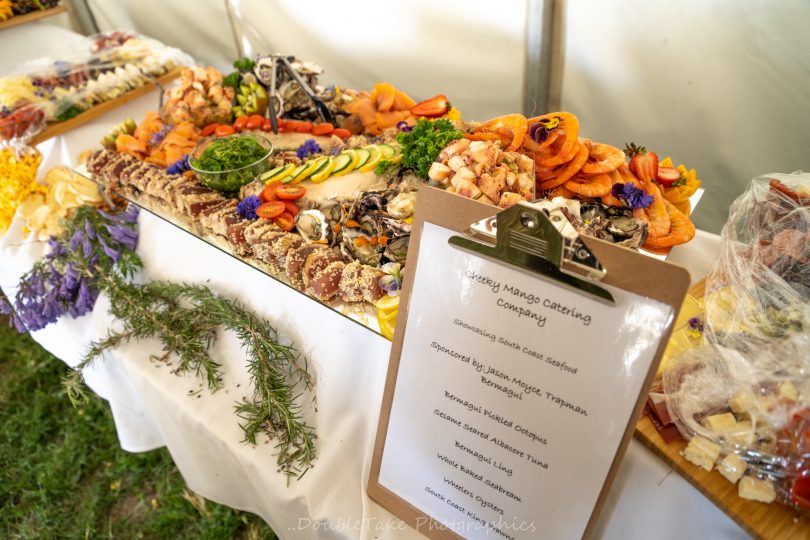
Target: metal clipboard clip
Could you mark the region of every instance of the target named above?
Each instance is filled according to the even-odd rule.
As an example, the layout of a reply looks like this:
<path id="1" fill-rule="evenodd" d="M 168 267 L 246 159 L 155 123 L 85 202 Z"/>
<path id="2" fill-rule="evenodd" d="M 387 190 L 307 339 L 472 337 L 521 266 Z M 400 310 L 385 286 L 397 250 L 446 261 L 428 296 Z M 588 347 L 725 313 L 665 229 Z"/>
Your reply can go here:
<path id="1" fill-rule="evenodd" d="M 489 258 L 515 266 L 556 282 L 611 305 L 615 303 L 612 294 L 597 284 L 608 272 L 581 239 L 560 208 L 536 203 L 521 202 L 493 216 L 472 224 L 469 230 L 474 234 L 489 240 L 495 240 L 495 245 L 463 236 L 453 236 L 448 240 L 450 244 Z"/>

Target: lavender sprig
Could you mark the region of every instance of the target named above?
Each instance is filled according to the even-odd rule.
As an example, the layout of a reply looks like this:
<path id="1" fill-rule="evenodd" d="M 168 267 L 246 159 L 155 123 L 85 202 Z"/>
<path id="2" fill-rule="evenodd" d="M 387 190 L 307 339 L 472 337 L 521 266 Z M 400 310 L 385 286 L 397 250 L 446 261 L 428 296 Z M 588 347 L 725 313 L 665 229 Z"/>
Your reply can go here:
<path id="1" fill-rule="evenodd" d="M 41 330 L 64 315 L 79 317 L 91 311 L 100 291 L 99 277 L 101 273 L 130 276 L 141 267 L 141 261 L 134 251 L 137 245 L 138 234 L 136 229 L 137 209 L 133 207 L 119 214 L 110 214 L 85 205 L 77 210 L 60 237 L 51 237 L 48 241 L 49 253 L 22 277 L 12 303 L 7 300 L 0 301 L 0 313 L 10 315 L 11 325 L 21 332 Z"/>

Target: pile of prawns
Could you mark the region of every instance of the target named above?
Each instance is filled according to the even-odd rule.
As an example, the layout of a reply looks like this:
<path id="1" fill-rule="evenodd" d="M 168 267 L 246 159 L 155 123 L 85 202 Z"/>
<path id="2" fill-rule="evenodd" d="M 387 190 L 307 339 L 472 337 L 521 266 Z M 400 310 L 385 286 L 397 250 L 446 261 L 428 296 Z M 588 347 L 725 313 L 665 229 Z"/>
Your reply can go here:
<path id="1" fill-rule="evenodd" d="M 664 249 L 687 242 L 695 236 L 695 228 L 688 216 L 663 197 L 654 172 L 649 167 L 628 165 L 628 156 L 620 148 L 579 137 L 579 121 L 575 115 L 562 111 L 529 118 L 519 114 L 510 114 L 491 119 L 464 136 L 472 140 L 500 140 L 506 151 L 519 151 L 535 160 L 537 198 L 558 196 L 588 200 L 599 199 L 603 204 L 624 207 L 626 203 L 614 195 L 613 185 L 630 183 L 652 197 L 652 203 L 642 208 L 633 208 L 633 216 L 648 223 L 648 236 L 643 247 L 655 250 Z M 654 158 L 656 170 L 658 165 L 656 154 L 649 153 Z"/>

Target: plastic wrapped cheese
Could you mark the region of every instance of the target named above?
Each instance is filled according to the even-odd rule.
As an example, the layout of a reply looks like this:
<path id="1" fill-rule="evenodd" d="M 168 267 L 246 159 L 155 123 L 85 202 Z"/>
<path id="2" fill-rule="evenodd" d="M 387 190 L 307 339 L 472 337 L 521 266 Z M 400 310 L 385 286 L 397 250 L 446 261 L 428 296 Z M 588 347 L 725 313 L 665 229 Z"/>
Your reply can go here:
<path id="1" fill-rule="evenodd" d="M 752 478 L 756 474 L 778 481 L 775 491 L 783 501 L 810 509 L 810 441 L 806 431 L 810 428 L 810 174 L 797 173 L 784 175 L 769 175 L 754 179 L 747 190 L 733 203 L 721 237 L 720 255 L 707 280 L 703 314 L 691 322 L 704 333 L 697 343 L 671 359 L 662 376 L 670 415 L 685 438 L 710 441 L 722 448 L 721 460 L 735 453 L 750 466 L 741 481 L 740 493 L 759 501 L 773 500 L 766 488 L 771 485 Z M 737 466 L 720 466 L 730 480 L 739 478 Z"/>

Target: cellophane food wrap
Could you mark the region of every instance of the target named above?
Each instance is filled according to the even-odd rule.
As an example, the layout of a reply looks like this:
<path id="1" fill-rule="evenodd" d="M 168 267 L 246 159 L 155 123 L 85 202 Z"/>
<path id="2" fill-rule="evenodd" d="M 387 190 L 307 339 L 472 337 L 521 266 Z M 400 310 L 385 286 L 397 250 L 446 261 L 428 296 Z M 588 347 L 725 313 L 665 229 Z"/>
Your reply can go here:
<path id="1" fill-rule="evenodd" d="M 193 64 L 193 59 L 178 49 L 168 47 L 157 41 L 128 31 L 114 31 L 86 38 L 84 45 L 73 49 L 60 58 L 43 57 L 21 65 L 12 73 L 0 78 L 0 138 L 8 140 L 14 138 L 26 139 L 41 131 L 48 122 L 64 121 L 98 104 L 115 98 L 135 88 L 146 84 L 177 66 Z"/>
<path id="2" fill-rule="evenodd" d="M 776 481 L 777 495 L 782 501 L 810 509 L 806 495 L 810 490 L 810 428 L 810 174 L 771 174 L 755 178 L 747 190 L 731 206 L 728 220 L 722 232 L 720 255 L 706 282 L 704 319 L 693 323 L 704 330 L 702 344 L 684 351 L 664 373 L 664 384 L 671 416 L 685 437 L 703 436 L 722 447 L 723 455 L 735 452 L 749 463 L 749 474 Z"/>

